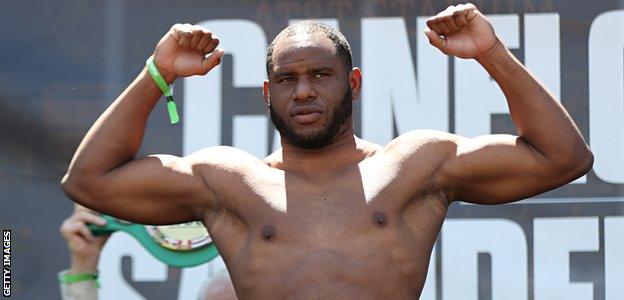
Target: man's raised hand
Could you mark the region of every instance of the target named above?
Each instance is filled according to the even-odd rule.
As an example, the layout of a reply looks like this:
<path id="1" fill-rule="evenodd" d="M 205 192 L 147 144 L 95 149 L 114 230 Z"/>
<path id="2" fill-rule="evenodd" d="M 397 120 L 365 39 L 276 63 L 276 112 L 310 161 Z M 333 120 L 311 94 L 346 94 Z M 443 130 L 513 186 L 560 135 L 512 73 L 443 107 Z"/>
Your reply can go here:
<path id="1" fill-rule="evenodd" d="M 184 77 L 196 75 L 203 75 L 220 63 L 224 50 L 217 47 L 219 43 L 219 39 L 211 32 L 201 26 L 188 24 L 175 24 L 158 43 L 154 52 L 154 62 L 165 79 L 169 83 L 173 82 L 177 77 Z M 212 53 L 207 57 L 205 55 L 209 53 Z"/>
<path id="2" fill-rule="evenodd" d="M 428 19 L 426 23 L 428 27 L 425 32 L 431 44 L 446 54 L 464 58 L 476 58 L 482 54 L 493 48 L 500 42 L 496 36 L 492 27 L 488 20 L 476 8 L 473 4 L 461 4 L 456 6 L 449 6 L 447 9 Z"/>

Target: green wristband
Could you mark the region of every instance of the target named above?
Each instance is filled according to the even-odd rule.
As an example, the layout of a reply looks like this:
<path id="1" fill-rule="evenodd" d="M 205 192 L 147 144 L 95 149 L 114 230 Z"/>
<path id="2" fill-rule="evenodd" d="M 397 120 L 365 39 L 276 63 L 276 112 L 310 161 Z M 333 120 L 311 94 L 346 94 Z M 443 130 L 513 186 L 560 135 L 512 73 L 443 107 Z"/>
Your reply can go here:
<path id="1" fill-rule="evenodd" d="M 92 273 L 81 273 L 79 274 L 67 274 L 59 275 L 58 278 L 59 282 L 63 284 L 70 284 L 78 282 L 87 281 L 95 281 L 95 284 L 96 288 L 99 288 L 98 274 Z"/>
<path id="2" fill-rule="evenodd" d="M 171 97 L 167 97 L 167 107 L 171 123 L 174 124 L 178 122 L 179 122 L 179 116 L 178 116 L 176 103 L 174 102 L 172 97 L 170 96 Z M 171 100 L 168 99 L 172 98 L 171 99 Z"/>
<path id="3" fill-rule="evenodd" d="M 175 104 L 171 90 L 158 70 L 156 66 L 153 61 L 153 56 L 151 56 L 146 60 L 146 65 L 149 73 L 152 78 L 163 93 L 167 100 L 167 108 L 170 119 L 171 124 L 179 123 L 179 118 L 176 104 Z"/>

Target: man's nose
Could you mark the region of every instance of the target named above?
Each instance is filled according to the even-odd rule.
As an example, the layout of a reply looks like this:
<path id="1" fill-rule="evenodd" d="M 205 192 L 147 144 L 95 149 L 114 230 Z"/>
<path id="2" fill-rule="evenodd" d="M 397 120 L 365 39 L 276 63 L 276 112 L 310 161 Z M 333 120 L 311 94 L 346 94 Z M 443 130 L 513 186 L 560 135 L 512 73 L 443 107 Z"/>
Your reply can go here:
<path id="1" fill-rule="evenodd" d="M 317 94 L 312 84 L 306 79 L 299 79 L 301 80 L 297 80 L 293 97 L 293 100 L 300 101 L 304 101 L 317 98 Z"/>

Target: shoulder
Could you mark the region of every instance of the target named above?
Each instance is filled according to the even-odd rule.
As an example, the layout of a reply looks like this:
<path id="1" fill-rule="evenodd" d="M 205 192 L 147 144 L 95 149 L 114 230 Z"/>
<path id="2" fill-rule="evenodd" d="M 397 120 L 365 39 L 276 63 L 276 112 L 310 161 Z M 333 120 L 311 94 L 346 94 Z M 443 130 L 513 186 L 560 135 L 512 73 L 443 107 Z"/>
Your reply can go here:
<path id="1" fill-rule="evenodd" d="M 438 185 L 439 172 L 442 167 L 453 155 L 457 151 L 457 146 L 462 137 L 446 132 L 434 130 L 413 130 L 400 135 L 387 144 L 383 151 L 384 158 L 396 163 L 397 168 L 397 172 L 404 181 L 408 183 L 404 190 L 411 190 L 414 195 L 418 195 L 417 199 L 421 199 L 423 195 L 434 193 L 438 193 L 443 196 L 444 201 L 448 201 L 449 195 L 443 186 Z"/>
<path id="2" fill-rule="evenodd" d="M 222 195 L 227 194 L 234 190 L 239 190 L 249 181 L 255 181 L 264 174 L 267 167 L 265 163 L 251 154 L 243 150 L 228 146 L 216 146 L 202 149 L 182 158 L 187 161 L 194 174 L 198 176 L 214 195 L 220 195 L 216 198 L 221 198 Z"/>
<path id="3" fill-rule="evenodd" d="M 458 143 L 462 138 L 460 136 L 446 132 L 426 129 L 408 131 L 394 139 L 384 148 L 385 152 L 406 155 L 413 154 L 419 152 L 432 150 L 440 154 L 448 154 L 456 149 Z"/>
<path id="4" fill-rule="evenodd" d="M 244 150 L 228 146 L 216 146 L 202 149 L 184 157 L 183 159 L 191 166 L 202 169 L 207 169 L 215 171 L 225 171 L 237 173 L 240 172 L 245 172 L 251 168 L 260 166 L 265 164 L 262 161 Z"/>
<path id="5" fill-rule="evenodd" d="M 219 162 L 224 163 L 231 162 L 235 162 L 242 159 L 246 162 L 249 161 L 261 161 L 246 151 L 234 147 L 228 146 L 215 146 L 201 149 L 184 157 L 186 159 L 190 162 L 201 164 L 202 163 L 210 163 Z"/>

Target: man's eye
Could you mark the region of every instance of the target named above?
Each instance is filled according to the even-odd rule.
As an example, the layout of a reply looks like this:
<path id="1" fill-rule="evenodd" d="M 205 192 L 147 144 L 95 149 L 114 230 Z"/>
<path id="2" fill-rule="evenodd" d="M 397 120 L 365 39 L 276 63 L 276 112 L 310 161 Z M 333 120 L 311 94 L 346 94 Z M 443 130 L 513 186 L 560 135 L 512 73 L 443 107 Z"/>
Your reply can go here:
<path id="1" fill-rule="evenodd" d="M 286 77 L 279 79 L 278 82 L 290 82 L 294 81 L 294 77 Z"/>
<path id="2" fill-rule="evenodd" d="M 315 78 L 321 78 L 326 77 L 329 75 L 326 73 L 317 73 L 313 76 L 315 76 Z"/>

